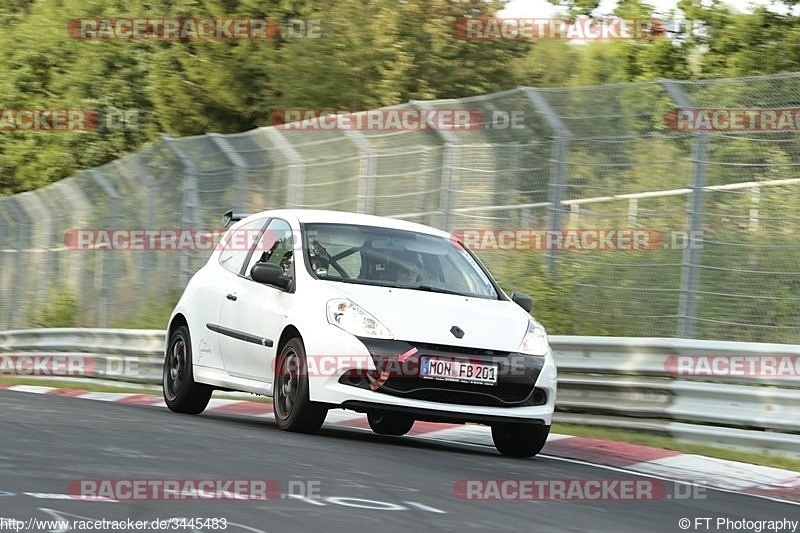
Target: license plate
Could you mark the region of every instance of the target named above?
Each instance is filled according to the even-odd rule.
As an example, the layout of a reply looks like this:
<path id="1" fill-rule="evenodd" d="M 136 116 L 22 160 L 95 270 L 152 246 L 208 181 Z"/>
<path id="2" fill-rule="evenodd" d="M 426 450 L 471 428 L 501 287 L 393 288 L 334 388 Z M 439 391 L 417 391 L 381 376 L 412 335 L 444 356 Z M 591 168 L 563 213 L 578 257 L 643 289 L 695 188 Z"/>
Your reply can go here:
<path id="1" fill-rule="evenodd" d="M 425 379 L 430 379 L 468 383 L 473 383 L 491 385 L 497 385 L 498 369 L 498 365 L 492 364 L 484 364 L 465 361 L 453 360 L 431 357 L 421 357 L 420 376 Z"/>

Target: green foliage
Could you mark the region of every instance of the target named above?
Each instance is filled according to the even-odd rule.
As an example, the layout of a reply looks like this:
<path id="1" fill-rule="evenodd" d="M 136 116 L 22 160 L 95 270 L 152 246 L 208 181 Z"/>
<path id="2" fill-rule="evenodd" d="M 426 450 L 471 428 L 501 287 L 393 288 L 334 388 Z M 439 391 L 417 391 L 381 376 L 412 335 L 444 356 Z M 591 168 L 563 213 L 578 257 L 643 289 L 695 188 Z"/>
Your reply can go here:
<path id="1" fill-rule="evenodd" d="M 4 53 L 0 57 L 0 109 L 86 109 L 101 114 L 113 107 L 146 111 L 148 106 L 143 94 L 142 74 L 146 69 L 145 58 L 125 42 L 90 42 L 71 39 L 67 32 L 68 20 L 77 13 L 87 16 L 93 15 L 96 8 L 80 0 L 46 0 L 28 2 L 23 9 L 2 10 L 0 46 Z M 37 131 L 5 131 L 0 134 L 0 193 L 12 193 L 39 187 L 73 174 L 78 170 L 94 166 L 135 150 L 151 138 L 145 130 L 110 130 L 101 128 L 89 131 L 56 131 L 49 133 Z"/>
<path id="2" fill-rule="evenodd" d="M 68 287 L 57 287 L 52 289 L 51 288 L 49 300 L 41 307 L 29 310 L 28 315 L 29 316 L 28 323 L 30 327 L 52 328 L 57 327 L 74 327 L 79 325 L 78 320 L 78 303 L 77 298 L 73 290 Z"/>
<path id="3" fill-rule="evenodd" d="M 580 425 L 560 423 L 556 414 L 551 431 L 555 433 L 619 442 L 625 442 L 678 451 L 688 454 L 693 454 L 722 459 L 791 470 L 796 471 L 800 470 L 800 461 L 795 457 L 778 453 L 760 453 L 756 451 L 747 451 L 725 446 L 703 444 L 690 440 L 675 439 L 667 435 L 666 431 L 660 432 L 654 429 L 646 430 L 632 430 L 616 427 Z"/>
<path id="4" fill-rule="evenodd" d="M 800 71 L 800 27 L 797 18 L 760 7 L 747 14 L 734 12 L 721 1 L 681 0 L 679 6 L 689 21 L 678 33 L 647 41 L 600 41 L 576 45 L 562 41 L 462 40 L 454 35 L 453 23 L 461 17 L 494 17 L 506 2 L 499 0 L 351 0 L 316 2 L 309 0 L 129 0 L 0 0 L 0 109 L 43 109 L 136 110 L 140 119 L 135 128 L 66 132 L 0 132 L 0 195 L 34 189 L 138 150 L 163 132 L 175 136 L 238 132 L 269 124 L 274 111 L 290 108 L 369 109 L 419 99 L 461 98 L 525 85 L 545 88 L 617 83 L 597 90 L 546 93 L 557 113 L 567 118 L 577 137 L 570 143 L 566 194 L 572 198 L 688 186 L 692 170 L 691 139 L 667 132 L 662 118 L 674 104 L 658 84 L 620 85 L 663 78 L 693 79 Z M 552 333 L 637 335 L 674 332 L 680 260 L 671 251 L 614 258 L 562 254 L 558 259 L 557 278 L 550 275 L 538 253 L 484 254 L 504 287 L 533 294 L 536 314 Z M 748 212 L 748 199 L 732 198 L 706 204 L 719 209 L 708 218 L 737 226 L 725 238 L 730 245 L 704 251 L 698 306 L 703 337 L 730 338 L 729 325 L 749 319 L 767 326 L 751 340 L 790 338 L 795 287 L 792 275 L 758 276 L 758 271 L 775 271 L 769 251 L 738 251 L 734 244 L 745 239 L 785 238 L 786 273 L 800 260 L 791 245 L 797 230 L 783 220 L 800 208 L 789 190 L 779 199 L 762 198 L 764 219 L 758 233 L 748 233 L 730 212 Z M 95 41 L 70 39 L 66 29 L 70 18 L 127 16 L 304 18 L 323 21 L 321 39 L 278 38 L 270 41 Z M 796 141 L 757 142 L 732 136 L 711 139 L 705 180 L 712 186 L 738 181 L 795 178 L 799 149 Z M 683 87 L 699 106 L 788 106 L 797 102 L 796 86 L 768 81 L 715 84 L 705 82 Z M 526 201 L 545 201 L 551 173 L 549 135 L 542 120 L 532 138 L 543 141 L 526 151 L 519 168 L 537 168 L 536 174 L 503 179 L 528 181 L 513 191 Z M 639 223 L 666 231 L 686 228 L 684 198 L 643 200 Z M 73 294 L 57 290 L 45 308 L 30 310 L 31 325 L 81 325 Z M 119 326 L 162 328 L 178 295 L 170 294 L 131 311 Z M 172 156 L 159 155 L 153 179 L 161 209 L 171 209 L 182 201 L 181 192 L 166 179 L 182 171 Z M 113 208 L 123 221 L 141 207 L 144 196 L 119 184 L 121 199 Z M 640 0 L 622 0 L 612 14 L 622 17 L 651 18 L 654 10 Z M 551 0 L 572 15 L 598 15 L 598 0 Z M 329 172 L 306 176 L 309 184 L 353 176 L 359 163 L 353 159 Z M 743 313 L 731 285 L 754 288 L 750 317 Z M 604 212 L 606 219 L 592 224 L 611 227 L 626 216 L 623 203 Z M 481 192 L 512 204 L 520 199 L 488 181 Z M 642 288 L 658 286 L 659 298 L 648 298 Z M 481 142 L 501 142 L 504 132 L 495 132 Z M 642 332 L 643 317 L 659 325 Z M 330 158 L 341 155 L 340 145 L 330 146 Z M 111 204 L 91 209 L 99 217 Z M 318 155 L 323 149 L 316 144 L 305 149 Z M 519 110 L 524 104 L 515 101 L 506 107 Z M 770 218 L 766 212 L 768 204 L 776 207 Z M 743 271 L 733 276 L 724 267 Z M 127 287 L 132 297 L 139 287 Z"/>
<path id="5" fill-rule="evenodd" d="M 546 328 L 549 334 L 575 334 L 589 327 L 584 314 L 579 309 L 580 303 L 572 296 L 576 286 L 585 275 L 579 267 L 559 268 L 556 276 L 549 273 L 539 252 L 486 252 L 480 253 L 480 258 L 492 272 L 503 290 L 509 295 L 513 292 L 522 292 L 531 295 L 534 303 L 532 313 Z"/>
<path id="6" fill-rule="evenodd" d="M 119 317 L 119 323 L 110 324 L 109 327 L 115 327 L 137 329 L 166 329 L 169 318 L 172 311 L 180 298 L 180 291 L 173 290 L 162 297 L 156 298 L 152 298 L 147 300 L 142 311 L 132 316 Z"/>
<path id="7" fill-rule="evenodd" d="M 692 22 L 691 29 L 686 35 L 688 47 L 704 49 L 700 62 L 701 75 L 708 77 L 717 77 L 766 74 L 800 70 L 800 27 L 797 16 L 777 13 L 763 6 L 754 8 L 751 13 L 737 13 L 722 2 L 717 1 L 707 6 L 699 0 L 680 0 L 678 5 Z"/>
<path id="8" fill-rule="evenodd" d="M 719 1 L 708 6 L 697 0 L 682 0 L 680 6 L 690 22 L 677 34 L 648 41 L 601 41 L 575 45 L 563 41 L 463 40 L 454 35 L 453 22 L 466 17 L 494 17 L 505 4 L 505 0 L 343 0 L 338 2 L 227 0 L 198 0 L 179 2 L 133 0 L 123 3 L 106 0 L 32 0 L 20 2 L 0 1 L 0 89 L 2 109 L 90 109 L 103 114 L 115 110 L 136 110 L 140 121 L 129 129 L 100 128 L 83 132 L 3 132 L 0 136 L 0 195 L 36 188 L 135 151 L 162 133 L 181 137 L 209 132 L 232 133 L 270 124 L 272 113 L 287 108 L 369 109 L 419 99 L 456 98 L 498 91 L 522 85 L 545 87 L 612 83 L 670 78 L 715 77 L 800 70 L 800 25 L 795 17 L 757 8 L 751 13 L 736 13 Z M 271 41 L 83 40 L 68 37 L 68 20 L 78 17 L 120 17 L 147 15 L 157 17 L 267 17 L 278 21 L 299 18 L 322 21 L 322 38 L 277 38 Z M 598 15 L 598 0 L 550 0 L 573 16 Z M 618 2 L 614 16 L 642 18 L 653 16 L 652 8 L 639 0 Z"/>

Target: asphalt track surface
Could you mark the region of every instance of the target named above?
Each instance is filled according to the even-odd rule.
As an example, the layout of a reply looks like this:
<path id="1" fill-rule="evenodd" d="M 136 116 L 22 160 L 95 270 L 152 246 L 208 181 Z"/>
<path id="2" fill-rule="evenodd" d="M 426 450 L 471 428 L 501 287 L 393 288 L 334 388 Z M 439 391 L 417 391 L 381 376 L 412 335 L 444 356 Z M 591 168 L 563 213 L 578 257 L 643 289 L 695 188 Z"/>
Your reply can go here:
<path id="1" fill-rule="evenodd" d="M 470 501 L 457 498 L 452 490 L 459 479 L 649 479 L 634 474 L 546 457 L 523 460 L 501 457 L 493 448 L 420 439 L 383 437 L 357 429 L 326 427 L 313 436 L 282 432 L 269 420 L 211 413 L 195 416 L 174 414 L 162 408 L 106 403 L 74 398 L 0 391 L 0 532 L 3 517 L 26 522 L 30 519 L 146 521 L 176 517 L 225 518 L 228 532 L 322 531 L 326 533 L 359 533 L 369 531 L 507 531 L 562 532 L 575 531 L 624 532 L 735 531 L 729 527 L 716 527 L 717 518 L 760 520 L 799 519 L 799 506 L 738 494 L 706 489 L 702 498 L 610 501 Z M 212 501 L 83 501 L 67 496 L 70 481 L 83 479 L 276 479 L 282 493 L 269 501 L 216 500 Z M 139 531 L 193 531 L 173 521 L 169 527 L 148 527 Z M 688 492 L 670 482 L 664 482 L 668 495 Z M 696 527 L 695 518 L 711 517 L 710 527 Z M 690 518 L 692 526 L 685 530 L 678 526 L 681 518 Z M 312 499 L 299 496 L 300 490 L 317 490 Z M 19 531 L 58 531 L 51 526 Z M 194 531 L 224 531 L 205 526 Z"/>

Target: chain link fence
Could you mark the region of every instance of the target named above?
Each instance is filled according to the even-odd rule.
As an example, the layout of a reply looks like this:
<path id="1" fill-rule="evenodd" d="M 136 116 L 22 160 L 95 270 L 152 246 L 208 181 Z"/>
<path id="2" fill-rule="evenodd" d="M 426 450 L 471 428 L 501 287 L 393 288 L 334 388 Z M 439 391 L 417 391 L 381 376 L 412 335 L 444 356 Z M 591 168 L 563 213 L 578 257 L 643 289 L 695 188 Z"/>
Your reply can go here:
<path id="1" fill-rule="evenodd" d="M 592 335 L 658 336 L 798 343 L 800 307 L 800 128 L 761 132 L 677 130 L 665 119 L 674 108 L 800 108 L 800 73 L 775 76 L 690 82 L 667 80 L 616 85 L 555 89 L 523 88 L 461 100 L 417 101 L 388 109 L 430 111 L 477 109 L 488 123 L 477 129 L 377 129 L 324 131 L 267 127 L 232 135 L 211 134 L 180 139 L 165 137 L 135 154 L 80 173 L 45 188 L 0 199 L 0 329 L 61 325 L 96 327 L 161 327 L 191 273 L 206 260 L 210 251 L 81 250 L 65 245 L 65 235 L 73 229 L 220 229 L 220 215 L 229 209 L 246 212 L 282 207 L 325 208 L 397 217 L 450 230 L 605 230 L 635 228 L 661 235 L 663 245 L 645 250 L 616 251 L 554 246 L 497 250 L 476 249 L 507 289 L 529 288 L 553 316 L 570 314 L 571 322 L 553 333 Z M 506 119 L 515 113 L 522 123 L 510 128 Z M 554 290 L 563 298 L 547 303 Z"/>

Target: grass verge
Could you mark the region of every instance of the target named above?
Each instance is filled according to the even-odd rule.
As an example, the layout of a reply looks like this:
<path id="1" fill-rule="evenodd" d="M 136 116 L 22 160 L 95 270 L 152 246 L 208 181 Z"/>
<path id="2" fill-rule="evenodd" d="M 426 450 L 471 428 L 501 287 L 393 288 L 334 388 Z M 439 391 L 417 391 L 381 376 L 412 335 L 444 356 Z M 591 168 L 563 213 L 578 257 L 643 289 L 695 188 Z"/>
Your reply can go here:
<path id="1" fill-rule="evenodd" d="M 99 382 L 87 380 L 71 380 L 67 379 L 57 380 L 11 376 L 0 376 L 0 383 L 16 385 L 42 386 L 69 389 L 76 389 L 91 392 L 129 393 L 148 394 L 160 394 L 160 389 L 155 386 L 140 385 L 128 383 L 119 383 Z"/>

